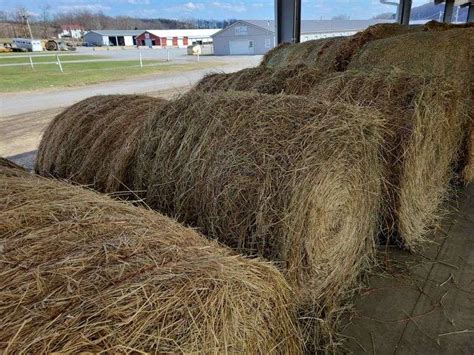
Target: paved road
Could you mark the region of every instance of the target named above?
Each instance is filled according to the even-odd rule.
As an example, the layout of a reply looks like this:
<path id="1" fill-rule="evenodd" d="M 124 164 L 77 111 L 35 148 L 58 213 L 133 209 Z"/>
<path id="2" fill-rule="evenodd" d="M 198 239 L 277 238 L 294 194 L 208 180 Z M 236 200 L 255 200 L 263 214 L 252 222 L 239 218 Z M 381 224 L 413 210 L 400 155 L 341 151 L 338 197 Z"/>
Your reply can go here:
<path id="1" fill-rule="evenodd" d="M 25 153 L 35 151 L 38 145 L 43 131 L 47 125 L 62 109 L 90 96 L 102 94 L 133 94 L 138 93 L 158 97 L 170 98 L 186 91 L 206 73 L 214 71 L 229 72 L 256 65 L 262 57 L 241 57 L 239 58 L 226 58 L 224 63 L 222 58 L 217 66 L 187 71 L 152 74 L 146 77 L 132 78 L 127 80 L 96 84 L 90 86 L 29 92 L 0 94 L 0 156 L 11 156 L 19 155 L 31 163 L 34 155 Z"/>
<path id="2" fill-rule="evenodd" d="M 10 117 L 9 116 L 68 106 L 78 101 L 94 95 L 107 94 L 139 94 L 151 92 L 175 89 L 192 85 L 200 79 L 207 73 L 212 72 L 230 72 L 235 71 L 258 64 L 261 58 L 257 56 L 229 59 L 225 61 L 220 60 L 217 65 L 207 68 L 187 71 L 152 74 L 146 77 L 133 78 L 122 81 L 117 81 L 97 84 L 84 87 L 74 88 L 67 88 L 44 91 L 0 94 L 0 118 Z"/>

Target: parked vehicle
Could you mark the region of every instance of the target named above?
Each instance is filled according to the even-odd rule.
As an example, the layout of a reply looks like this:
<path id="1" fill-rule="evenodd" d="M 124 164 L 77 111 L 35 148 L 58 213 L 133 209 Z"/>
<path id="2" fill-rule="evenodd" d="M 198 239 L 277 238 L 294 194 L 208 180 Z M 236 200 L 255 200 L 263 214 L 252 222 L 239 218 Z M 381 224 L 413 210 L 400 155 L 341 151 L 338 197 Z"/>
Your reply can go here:
<path id="1" fill-rule="evenodd" d="M 32 39 L 18 38 L 14 38 L 13 37 L 11 46 L 13 51 L 29 51 L 34 52 L 39 51 L 43 51 L 43 48 L 40 40 Z"/>

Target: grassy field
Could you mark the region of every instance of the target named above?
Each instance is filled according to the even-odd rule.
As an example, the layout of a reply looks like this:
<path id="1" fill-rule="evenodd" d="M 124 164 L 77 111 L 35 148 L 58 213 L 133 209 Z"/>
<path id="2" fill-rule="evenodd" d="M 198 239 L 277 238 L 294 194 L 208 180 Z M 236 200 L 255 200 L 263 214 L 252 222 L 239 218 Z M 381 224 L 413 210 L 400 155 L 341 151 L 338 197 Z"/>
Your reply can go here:
<path id="1" fill-rule="evenodd" d="M 108 58 L 104 56 L 88 55 L 60 55 L 60 61 L 63 62 L 73 61 L 80 60 L 86 60 L 103 59 Z M 8 64 L 25 63 L 30 64 L 29 57 L 27 54 L 26 56 L 17 57 L 0 56 L 0 64 Z M 46 56 L 31 56 L 34 63 L 36 63 L 56 61 L 56 55 L 50 55 Z"/>
<path id="2" fill-rule="evenodd" d="M 28 66 L 10 66 L 0 67 L 0 92 L 10 92 L 29 91 L 38 89 L 51 88 L 80 86 L 107 81 L 119 80 L 135 76 L 176 71 L 182 71 L 208 67 L 212 66 L 215 63 L 202 63 L 172 64 L 155 61 L 143 61 L 144 67 L 140 67 L 136 61 L 108 61 L 81 63 L 68 63 L 62 60 L 64 73 L 61 73 L 58 65 L 54 64 L 47 64 L 37 65 L 34 70 Z"/>

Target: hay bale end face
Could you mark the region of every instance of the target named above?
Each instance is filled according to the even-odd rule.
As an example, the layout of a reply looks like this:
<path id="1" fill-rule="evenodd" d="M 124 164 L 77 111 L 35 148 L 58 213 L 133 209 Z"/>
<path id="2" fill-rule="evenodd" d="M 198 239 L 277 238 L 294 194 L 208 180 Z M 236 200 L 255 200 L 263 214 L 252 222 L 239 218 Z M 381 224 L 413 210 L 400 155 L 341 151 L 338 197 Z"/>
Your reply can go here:
<path id="1" fill-rule="evenodd" d="M 138 142 L 137 136 L 147 116 L 165 102 L 163 99 L 132 95 L 109 95 L 107 96 L 97 96 L 86 99 L 72 106 L 54 118 L 44 133 L 38 152 L 35 170 L 42 175 L 50 175 L 73 180 L 79 183 L 93 185 L 95 189 L 105 192 L 125 191 L 129 189 L 131 182 L 129 174 Z"/>
<path id="2" fill-rule="evenodd" d="M 330 75 L 315 86 L 311 94 L 315 97 L 333 101 L 338 100 L 374 108 L 383 113 L 387 119 L 388 134 L 385 138 L 386 171 L 385 216 L 382 231 L 389 235 L 398 235 L 405 247 L 412 249 L 421 246 L 437 222 L 444 214 L 443 204 L 449 195 L 451 180 L 458 175 L 462 167 L 457 166 L 461 161 L 463 153 L 463 146 L 468 128 L 470 97 L 470 89 L 465 81 L 455 81 L 431 75 L 411 74 L 398 70 L 385 71 L 373 70 L 369 72 L 349 70 L 343 73 Z"/>
<path id="3" fill-rule="evenodd" d="M 1 256 L 0 271 L 1 306 L 0 311 L 0 349 L 8 353 L 90 352 L 229 353 L 263 354 L 272 353 L 300 353 L 300 340 L 294 320 L 291 291 L 280 272 L 271 264 L 242 257 L 159 214 L 112 200 L 88 190 L 40 177 L 2 165 L 0 169 L 0 235 Z"/>

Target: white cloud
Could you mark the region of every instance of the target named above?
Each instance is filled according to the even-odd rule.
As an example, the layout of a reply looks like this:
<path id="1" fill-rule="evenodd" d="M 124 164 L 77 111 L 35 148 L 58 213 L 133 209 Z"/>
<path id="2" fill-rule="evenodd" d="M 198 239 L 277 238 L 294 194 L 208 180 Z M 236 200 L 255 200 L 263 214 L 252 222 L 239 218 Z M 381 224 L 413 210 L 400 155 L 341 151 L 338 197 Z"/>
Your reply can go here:
<path id="1" fill-rule="evenodd" d="M 195 3 L 190 1 L 190 2 L 185 3 L 183 6 L 184 9 L 188 11 L 192 11 L 202 9 L 204 8 L 204 5 L 201 3 Z"/>
<path id="2" fill-rule="evenodd" d="M 60 6 L 57 8 L 59 12 L 63 12 L 78 11 L 84 10 L 92 12 L 96 12 L 105 11 L 111 10 L 111 7 L 97 4 L 85 4 L 81 5 L 64 5 Z"/>
<path id="3" fill-rule="evenodd" d="M 246 12 L 247 10 L 246 6 L 244 4 L 240 3 L 237 4 L 233 3 L 217 1 L 213 1 L 211 5 L 217 8 L 226 10 L 234 12 Z"/>
<path id="4" fill-rule="evenodd" d="M 127 3 L 134 5 L 148 5 L 150 4 L 150 0 L 127 0 Z"/>

